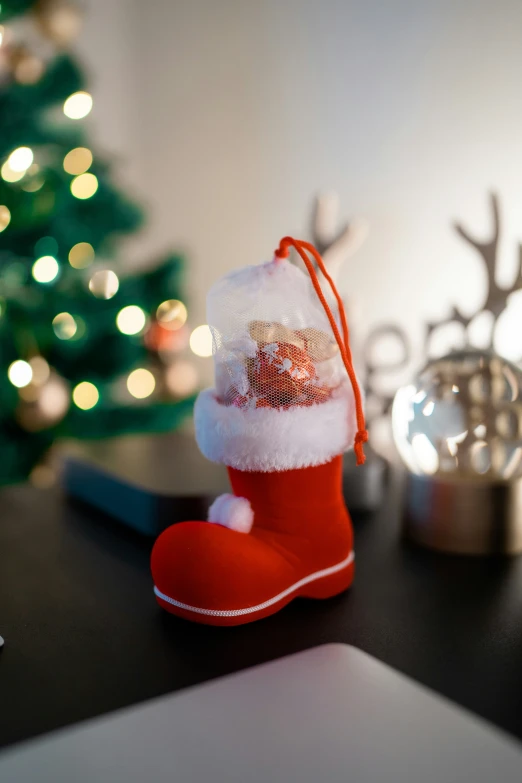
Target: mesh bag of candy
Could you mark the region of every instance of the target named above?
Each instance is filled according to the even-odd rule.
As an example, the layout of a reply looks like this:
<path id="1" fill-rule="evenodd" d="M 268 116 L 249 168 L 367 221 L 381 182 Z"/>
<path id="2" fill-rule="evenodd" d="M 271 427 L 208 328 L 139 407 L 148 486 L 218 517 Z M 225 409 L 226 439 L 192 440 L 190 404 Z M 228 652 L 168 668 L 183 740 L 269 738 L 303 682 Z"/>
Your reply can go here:
<path id="1" fill-rule="evenodd" d="M 310 406 L 328 401 L 346 378 L 343 362 L 327 316 L 309 279 L 303 271 L 285 259 L 277 258 L 270 263 L 242 268 L 224 277 L 210 290 L 207 301 L 208 320 L 212 332 L 217 396 L 221 404 L 235 406 L 242 409 L 261 408 L 287 409 L 293 406 Z"/>

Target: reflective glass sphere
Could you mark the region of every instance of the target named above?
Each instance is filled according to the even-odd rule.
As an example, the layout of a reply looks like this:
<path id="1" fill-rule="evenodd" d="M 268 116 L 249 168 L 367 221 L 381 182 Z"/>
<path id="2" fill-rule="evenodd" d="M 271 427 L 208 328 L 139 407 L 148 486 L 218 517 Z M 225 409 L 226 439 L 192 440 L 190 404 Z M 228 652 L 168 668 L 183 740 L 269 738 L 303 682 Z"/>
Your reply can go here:
<path id="1" fill-rule="evenodd" d="M 400 455 L 408 468 L 417 475 L 453 475 L 499 479 L 511 479 L 522 475 L 522 371 L 514 364 L 492 353 L 470 350 L 454 353 L 429 362 L 412 383 L 399 389 L 395 398 L 392 411 L 392 424 L 394 440 Z"/>

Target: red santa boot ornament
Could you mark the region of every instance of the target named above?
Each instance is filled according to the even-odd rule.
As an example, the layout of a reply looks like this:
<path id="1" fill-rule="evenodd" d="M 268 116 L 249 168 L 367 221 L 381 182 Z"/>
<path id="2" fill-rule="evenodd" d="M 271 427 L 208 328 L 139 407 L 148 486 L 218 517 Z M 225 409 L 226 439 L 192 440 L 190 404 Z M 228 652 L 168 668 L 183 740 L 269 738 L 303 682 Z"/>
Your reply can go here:
<path id="1" fill-rule="evenodd" d="M 354 443 L 358 464 L 364 462 L 363 444 L 367 439 L 361 395 L 352 364 L 347 323 L 342 302 L 318 252 L 309 243 L 285 237 L 271 262 L 234 271 L 215 283 L 207 298 L 208 322 L 213 334 L 216 387 L 201 392 L 195 406 L 196 441 L 206 458 L 227 465 L 232 491 L 218 498 L 209 509 L 208 521 L 189 521 L 170 526 L 156 540 L 151 559 L 155 596 L 161 607 L 174 614 L 196 622 L 217 625 L 237 625 L 267 617 L 298 597 L 327 598 L 348 589 L 354 577 L 353 532 L 341 489 L 341 454 Z M 336 316 L 323 293 L 310 253 L 330 287 L 336 302 Z M 295 248 L 303 260 L 307 274 L 287 260 L 291 246 Z"/>

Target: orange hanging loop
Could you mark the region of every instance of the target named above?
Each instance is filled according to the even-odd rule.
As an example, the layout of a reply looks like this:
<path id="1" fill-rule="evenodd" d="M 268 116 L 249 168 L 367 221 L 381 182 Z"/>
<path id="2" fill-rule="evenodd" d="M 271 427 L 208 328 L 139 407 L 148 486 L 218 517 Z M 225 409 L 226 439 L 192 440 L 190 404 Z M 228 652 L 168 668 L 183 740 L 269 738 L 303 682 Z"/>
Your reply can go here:
<path id="1" fill-rule="evenodd" d="M 357 425 L 358 429 L 354 441 L 354 448 L 357 466 L 365 463 L 365 458 L 363 446 L 368 440 L 361 394 L 353 366 L 352 357 L 349 342 L 349 331 L 343 303 L 333 280 L 327 271 L 324 262 L 315 247 L 309 243 L 289 237 L 283 237 L 275 253 L 275 257 L 280 259 L 289 257 L 290 247 L 294 247 L 303 261 L 310 277 L 313 286 L 326 314 L 339 348 L 343 362 L 352 386 L 354 394 Z M 315 260 L 319 269 L 329 284 L 338 305 L 343 335 L 341 336 L 330 307 L 321 288 L 317 274 L 313 265 L 308 256 L 307 251 Z"/>

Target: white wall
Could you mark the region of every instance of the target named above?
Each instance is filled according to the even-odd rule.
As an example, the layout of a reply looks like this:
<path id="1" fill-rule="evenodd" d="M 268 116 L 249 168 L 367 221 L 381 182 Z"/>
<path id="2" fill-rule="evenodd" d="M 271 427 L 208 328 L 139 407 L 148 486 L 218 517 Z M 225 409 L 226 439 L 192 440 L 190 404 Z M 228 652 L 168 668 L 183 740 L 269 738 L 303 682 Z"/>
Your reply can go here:
<path id="1" fill-rule="evenodd" d="M 204 321 L 204 292 L 215 279 L 230 268 L 268 258 L 281 235 L 306 233 L 311 197 L 320 188 L 337 189 L 347 215 L 361 213 L 371 221 L 371 238 L 344 271 L 343 289 L 357 304 L 359 334 L 378 321 L 398 321 L 419 344 L 423 319 L 444 315 L 451 301 L 469 310 L 482 301 L 484 278 L 476 255 L 456 235 L 450 225 L 457 217 L 483 238 L 489 231 L 487 190 L 494 187 L 502 196 L 504 223 L 501 278 L 508 282 L 516 265 L 516 240 L 522 236 L 522 4 L 514 0 L 475 2 L 375 0 L 147 0 L 91 0 L 92 15 L 81 43 L 95 74 L 98 131 L 107 147 L 118 149 L 132 161 L 122 175 L 139 190 L 151 209 L 150 228 L 133 252 L 179 245 L 190 250 L 189 279 L 193 325 Z"/>

